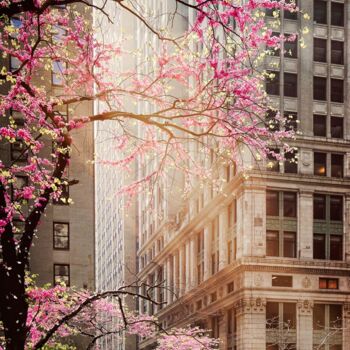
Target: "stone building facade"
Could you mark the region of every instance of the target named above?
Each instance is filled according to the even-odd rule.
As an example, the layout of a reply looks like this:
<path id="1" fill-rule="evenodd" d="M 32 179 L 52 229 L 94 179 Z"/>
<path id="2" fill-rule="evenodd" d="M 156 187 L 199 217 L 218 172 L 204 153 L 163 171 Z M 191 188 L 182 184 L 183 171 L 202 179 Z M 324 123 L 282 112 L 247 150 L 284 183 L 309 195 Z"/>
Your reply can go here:
<path id="1" fill-rule="evenodd" d="M 350 5 L 345 1 L 315 0 L 298 0 L 302 14 L 266 12 L 266 21 L 281 21 L 273 27 L 276 33 L 292 33 L 308 27 L 309 34 L 303 36 L 303 48 L 290 42 L 286 48 L 288 54 L 276 53 L 266 58 L 266 68 L 276 74 L 267 84 L 266 88 L 276 109 L 289 118 L 285 125 L 269 125 L 275 128 L 294 128 L 299 132 L 292 144 L 295 148 L 294 154 L 286 154 L 286 160 L 281 164 L 272 159 L 257 162 L 246 152 L 244 161 L 254 169 L 244 174 L 231 168 L 222 168 L 220 175 L 227 183 L 218 193 L 209 186 L 195 190 L 186 205 L 180 208 L 159 196 L 155 201 L 164 214 L 146 218 L 139 227 L 139 277 L 150 284 L 165 280 L 166 289 L 157 289 L 155 297 L 167 305 L 156 306 L 140 301 L 140 311 L 158 315 L 165 328 L 192 324 L 211 330 L 212 335 L 221 339 L 220 349 L 231 350 L 291 349 L 306 350 L 322 349 L 327 350 L 349 349 L 350 295 L 350 227 L 350 168 L 349 75 L 348 70 L 350 18 Z M 153 347 L 151 340 L 141 340 L 140 349 L 149 349 Z M 141 204 L 139 215 L 142 220 L 144 209 Z"/>
<path id="2" fill-rule="evenodd" d="M 67 285 L 94 290 L 95 285 L 94 260 L 94 168 L 89 162 L 93 157 L 94 152 L 93 133 L 93 125 L 91 124 L 83 128 L 72 132 L 73 140 L 70 166 L 65 175 L 65 180 L 78 180 L 78 183 L 66 189 L 63 198 L 71 198 L 75 204 L 69 204 L 60 200 L 48 205 L 39 225 L 37 236 L 34 240 L 31 250 L 30 264 L 29 268 L 31 272 L 38 275 L 36 281 L 39 286 L 49 283 L 53 285 L 61 280 L 65 281 Z M 52 71 L 43 71 L 38 74 L 38 86 L 43 86 L 49 95 L 60 95 L 62 91 L 62 83 L 60 75 L 59 66 L 54 64 Z M 61 106 L 56 110 L 69 121 L 70 116 L 84 116 L 93 114 L 93 105 L 90 101 L 77 104 L 71 104 L 67 107 Z M 17 157 L 20 152 L 21 145 L 17 143 L 11 145 L 3 142 L 0 146 L 1 160 L 6 164 L 16 161 L 23 165 L 22 159 Z M 16 69 L 19 62 L 10 57 L 1 58 L 1 65 L 10 70 Z M 50 159 L 52 151 L 52 142 L 48 139 L 46 146 L 42 151 L 42 155 Z M 16 18 L 12 19 L 14 26 L 21 26 L 20 21 Z M 74 6 L 76 11 L 83 11 L 83 7 L 79 5 L 68 5 Z M 85 12 L 86 19 L 92 21 L 91 13 Z M 6 93 L 6 84 L 1 86 L 2 92 Z M 14 110 L 12 117 L 21 118 Z M 8 119 L 3 119 L 3 123 L 8 123 Z M 23 181 L 27 181 L 24 177 L 19 176 Z"/>

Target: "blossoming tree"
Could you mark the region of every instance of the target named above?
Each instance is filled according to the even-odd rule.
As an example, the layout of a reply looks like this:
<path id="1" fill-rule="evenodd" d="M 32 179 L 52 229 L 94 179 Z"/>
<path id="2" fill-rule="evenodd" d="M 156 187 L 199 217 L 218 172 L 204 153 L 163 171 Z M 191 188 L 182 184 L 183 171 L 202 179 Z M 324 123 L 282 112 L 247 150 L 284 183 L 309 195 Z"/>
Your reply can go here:
<path id="1" fill-rule="evenodd" d="M 69 165 L 70 151 L 74 141 L 74 130 L 94 121 L 113 120 L 120 125 L 120 132 L 115 139 L 117 151 L 123 156 L 111 165 L 125 169 L 135 161 L 149 154 L 162 160 L 157 169 L 123 190 L 128 195 L 135 194 L 145 182 L 153 181 L 163 175 L 167 165 L 199 176 L 204 173 L 201 165 L 192 158 L 187 144 L 194 143 L 208 151 L 213 149 L 224 162 L 234 160 L 240 145 L 244 144 L 261 157 L 270 154 L 270 144 L 280 144 L 285 137 L 291 136 L 291 132 L 275 131 L 265 125 L 265 116 L 270 104 L 264 90 L 265 73 L 261 70 L 266 50 L 278 48 L 281 41 L 295 38 L 274 37 L 264 21 L 264 9 L 295 11 L 294 4 L 264 0 L 235 1 L 217 0 L 197 0 L 193 2 L 170 0 L 195 12 L 196 20 L 182 37 L 175 39 L 158 28 L 153 27 L 136 0 L 106 0 L 99 6 L 84 0 L 2 0 L 0 4 L 0 49 L 4 60 L 11 59 L 11 69 L 1 67 L 0 140 L 4 148 L 19 144 L 17 158 L 10 162 L 0 161 L 0 230 L 3 259 L 0 265 L 0 312 L 6 340 L 6 349 L 38 348 L 34 341 L 50 340 L 58 332 L 63 332 L 70 327 L 67 321 L 53 332 L 45 329 L 30 328 L 34 312 L 45 316 L 41 308 L 31 305 L 45 297 L 46 322 L 54 326 L 55 320 L 54 312 L 60 312 L 60 307 L 73 309 L 91 297 L 83 293 L 76 297 L 71 304 L 64 301 L 57 308 L 50 295 L 59 300 L 60 290 L 30 292 L 26 290 L 25 271 L 28 264 L 31 245 L 42 215 L 51 200 L 59 200 L 65 187 L 72 184 L 64 181 L 64 173 Z M 110 1 L 136 18 L 159 39 L 161 49 L 152 56 L 152 70 L 146 75 L 133 71 L 118 72 L 111 70 L 109 61 L 125 54 L 122 43 L 113 45 L 97 41 L 91 23 L 83 14 L 85 10 L 104 11 L 104 4 Z M 106 108 L 97 114 L 82 116 L 71 116 L 68 121 L 60 111 L 62 107 L 85 101 L 103 101 Z M 61 96 L 51 96 L 40 77 L 43 73 L 53 69 L 62 88 Z M 155 110 L 151 113 L 134 113 L 123 103 L 126 99 L 141 103 L 149 103 Z M 54 147 L 50 157 L 45 157 L 42 150 L 51 141 Z M 14 219 L 22 220 L 24 231 L 19 236 Z M 160 342 L 164 349 L 173 349 L 165 336 Z M 134 124 L 143 126 L 143 137 L 138 137 Z M 28 177 L 28 183 L 20 183 L 20 175 Z M 42 331 L 49 331 L 46 338 Z M 175 85 L 181 89 L 171 89 Z"/>

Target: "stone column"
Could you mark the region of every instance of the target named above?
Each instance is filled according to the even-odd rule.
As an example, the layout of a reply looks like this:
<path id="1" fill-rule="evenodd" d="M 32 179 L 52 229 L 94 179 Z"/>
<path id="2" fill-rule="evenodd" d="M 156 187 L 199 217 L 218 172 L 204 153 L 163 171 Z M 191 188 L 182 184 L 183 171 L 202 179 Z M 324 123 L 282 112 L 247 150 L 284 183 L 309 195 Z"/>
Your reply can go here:
<path id="1" fill-rule="evenodd" d="M 227 265 L 227 237 L 228 223 L 228 219 L 227 208 L 225 207 L 226 208 L 222 208 L 221 212 L 219 215 L 219 267 L 219 271 Z"/>
<path id="2" fill-rule="evenodd" d="M 173 287 L 174 297 L 175 299 L 179 297 L 179 256 L 177 250 L 173 255 Z"/>
<path id="3" fill-rule="evenodd" d="M 210 225 L 207 225 L 204 229 L 204 280 L 206 280 L 210 277 L 211 273 L 211 232 Z"/>
<path id="4" fill-rule="evenodd" d="M 343 308 L 343 339 L 342 337 L 343 349 L 346 350 L 350 350 L 350 341 L 349 343 L 350 335 L 350 303 L 344 303 Z"/>
<path id="5" fill-rule="evenodd" d="M 191 260 L 190 267 L 190 282 L 191 288 L 193 288 L 197 285 L 196 262 L 197 253 L 196 250 L 196 245 L 195 236 L 193 236 L 190 240 L 190 262 Z"/>
<path id="6" fill-rule="evenodd" d="M 313 193 L 309 191 L 305 191 L 301 190 L 299 196 L 299 202 L 298 209 L 299 207 L 298 218 L 298 222 L 299 226 L 298 233 L 298 244 L 297 244 L 300 257 L 312 259 L 313 257 Z"/>
<path id="7" fill-rule="evenodd" d="M 221 341 L 219 348 L 221 350 L 226 350 L 227 348 L 227 316 L 222 309 L 221 311 L 220 309 L 219 320 L 219 337 Z"/>
<path id="8" fill-rule="evenodd" d="M 172 301 L 172 295 L 173 295 L 171 279 L 172 275 L 171 266 L 171 257 L 168 257 L 166 261 L 166 268 L 167 284 L 167 288 L 166 292 L 167 298 L 167 302 L 169 305 Z"/>
<path id="9" fill-rule="evenodd" d="M 185 290 L 186 281 L 185 264 L 186 266 L 185 259 L 185 247 L 186 246 L 182 245 L 179 250 L 179 293 L 181 297 L 183 295 Z"/>
<path id="10" fill-rule="evenodd" d="M 345 256 L 345 260 L 350 263 L 350 193 L 345 195 L 345 203 L 344 230 L 344 244 Z"/>
<path id="11" fill-rule="evenodd" d="M 185 285 L 185 290 L 188 291 L 191 289 L 190 284 L 191 283 L 190 276 L 190 261 L 191 263 L 190 256 L 190 243 L 188 240 L 185 244 L 186 252 L 186 263 L 185 268 L 186 274 Z"/>
<path id="12" fill-rule="evenodd" d="M 260 350 L 265 348 L 266 340 L 266 300 L 261 298 L 253 298 L 244 298 L 240 300 L 235 304 L 237 319 L 237 347 L 241 350 Z"/>
<path id="13" fill-rule="evenodd" d="M 298 314 L 297 331 L 297 349 L 309 350 L 313 350 L 313 315 L 312 310 L 313 306 L 313 302 L 309 300 L 302 300 L 297 303 Z"/>

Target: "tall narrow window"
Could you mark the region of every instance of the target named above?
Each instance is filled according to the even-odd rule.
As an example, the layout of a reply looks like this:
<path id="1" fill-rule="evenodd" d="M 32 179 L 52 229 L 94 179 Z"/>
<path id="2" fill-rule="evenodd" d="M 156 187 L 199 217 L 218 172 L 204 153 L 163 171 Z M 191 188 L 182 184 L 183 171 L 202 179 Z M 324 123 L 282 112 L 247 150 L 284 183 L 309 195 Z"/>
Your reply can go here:
<path id="1" fill-rule="evenodd" d="M 285 124 L 285 130 L 288 131 L 296 131 L 297 129 L 298 124 L 297 117 L 297 113 L 293 112 L 287 112 L 287 110 L 284 114 L 285 119 L 286 117 Z"/>
<path id="2" fill-rule="evenodd" d="M 343 221 L 343 197 L 334 195 L 330 196 L 330 220 L 333 221 Z"/>
<path id="3" fill-rule="evenodd" d="M 343 118 L 341 117 L 333 117 L 332 115 L 331 120 L 331 137 L 334 138 L 340 138 L 340 139 L 344 137 L 343 132 Z"/>
<path id="4" fill-rule="evenodd" d="M 335 2 L 331 2 L 331 25 L 338 26 L 344 26 L 344 4 Z"/>
<path id="5" fill-rule="evenodd" d="M 63 283 L 67 286 L 70 286 L 70 266 L 67 264 L 54 264 L 54 285 L 59 285 L 57 284 Z"/>
<path id="6" fill-rule="evenodd" d="M 64 81 L 64 76 L 66 68 L 66 64 L 60 61 L 54 61 L 52 67 L 52 84 L 55 85 L 59 86 L 63 85 Z"/>
<path id="7" fill-rule="evenodd" d="M 284 56 L 288 58 L 297 58 L 298 56 L 298 38 L 294 39 L 296 40 L 291 41 L 285 41 L 284 44 L 284 49 L 285 51 Z M 288 40 L 288 35 L 286 35 L 287 39 Z"/>
<path id="8" fill-rule="evenodd" d="M 53 231 L 54 235 L 53 240 L 53 245 L 54 249 L 67 250 L 69 249 L 69 223 L 58 222 L 54 222 L 53 225 Z"/>
<path id="9" fill-rule="evenodd" d="M 326 62 L 327 60 L 327 41 L 326 39 L 314 38 L 314 52 L 313 50 L 314 56 L 314 61 L 317 62 Z"/>
<path id="10" fill-rule="evenodd" d="M 296 233 L 294 232 L 284 232 L 283 236 L 284 240 L 283 245 L 283 255 L 284 257 L 295 258 L 296 256 Z"/>
<path id="11" fill-rule="evenodd" d="M 293 150 L 286 153 L 285 153 L 284 172 L 287 173 L 296 173 L 298 172 L 297 155 L 297 151 L 295 150 Z"/>
<path id="12" fill-rule="evenodd" d="M 268 163 L 267 161 L 267 170 L 275 172 L 279 172 L 280 170 L 280 166 L 279 161 L 277 158 L 280 151 L 279 149 L 271 149 L 272 154 L 270 152 L 267 156 Z"/>
<path id="13" fill-rule="evenodd" d="M 313 241 L 313 253 L 314 259 L 326 259 L 326 236 L 322 234 L 314 234 Z"/>
<path id="14" fill-rule="evenodd" d="M 333 41 L 332 39 L 331 44 L 331 62 L 332 64 L 336 64 L 343 65 L 344 63 L 344 42 L 338 41 Z"/>
<path id="15" fill-rule="evenodd" d="M 343 169 L 344 157 L 343 155 L 335 154 L 331 154 L 331 176 L 334 177 L 342 178 L 343 176 Z"/>
<path id="16" fill-rule="evenodd" d="M 296 197 L 296 193 L 292 192 L 283 192 L 283 216 L 286 217 L 295 217 L 297 216 Z"/>
<path id="17" fill-rule="evenodd" d="M 327 126 L 326 128 L 327 121 L 327 117 L 324 115 L 314 115 L 313 118 L 313 128 L 314 136 L 318 136 L 325 137 L 327 136 Z"/>
<path id="18" fill-rule="evenodd" d="M 325 153 L 314 152 L 314 175 L 322 176 L 326 176 L 327 174 L 327 154 Z"/>
<path id="19" fill-rule="evenodd" d="M 269 71 L 268 73 L 271 75 L 273 75 L 273 77 L 268 77 L 266 80 L 266 92 L 269 94 L 274 95 L 278 95 L 280 94 L 279 89 L 279 72 Z"/>
<path id="20" fill-rule="evenodd" d="M 326 196 L 322 194 L 315 194 L 313 198 L 313 218 L 317 220 L 325 220 L 326 218 Z"/>
<path id="21" fill-rule="evenodd" d="M 314 0 L 314 22 L 318 24 L 327 24 L 327 2 L 322 0 Z"/>
<path id="22" fill-rule="evenodd" d="M 275 191 L 267 191 L 266 194 L 266 214 L 269 216 L 278 216 L 279 214 L 279 192 Z"/>
<path id="23" fill-rule="evenodd" d="M 298 95 L 298 83 L 297 74 L 288 73 L 284 73 L 284 96 L 291 97 L 297 97 Z"/>
<path id="24" fill-rule="evenodd" d="M 323 101 L 327 99 L 327 78 L 321 77 L 314 77 L 313 80 L 313 96 L 314 100 L 321 100 Z"/>
<path id="25" fill-rule="evenodd" d="M 343 103 L 344 101 L 344 81 L 339 79 L 331 79 L 331 100 L 332 102 L 336 102 Z"/>
<path id="26" fill-rule="evenodd" d="M 280 255 L 279 252 L 279 232 L 277 231 L 269 231 L 269 229 L 266 233 L 266 255 L 269 256 L 276 256 L 276 257 Z"/>

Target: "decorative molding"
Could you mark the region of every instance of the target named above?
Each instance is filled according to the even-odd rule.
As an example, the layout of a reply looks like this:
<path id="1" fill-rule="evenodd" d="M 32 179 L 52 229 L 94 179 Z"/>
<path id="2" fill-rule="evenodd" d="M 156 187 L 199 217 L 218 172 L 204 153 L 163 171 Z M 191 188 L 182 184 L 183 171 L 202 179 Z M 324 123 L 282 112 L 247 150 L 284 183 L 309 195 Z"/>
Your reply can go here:
<path id="1" fill-rule="evenodd" d="M 234 308 L 236 309 L 238 313 L 265 313 L 266 303 L 266 299 L 258 297 L 259 298 L 255 298 L 251 297 L 253 298 L 243 298 L 239 300 L 234 304 Z"/>
<path id="2" fill-rule="evenodd" d="M 311 286 L 311 281 L 309 277 L 305 276 L 302 281 L 302 286 L 307 289 L 308 288 L 312 287 Z"/>
<path id="3" fill-rule="evenodd" d="M 297 302 L 297 306 L 299 310 L 299 313 L 303 315 L 312 315 L 313 303 L 313 301 L 309 300 L 300 300 Z"/>

